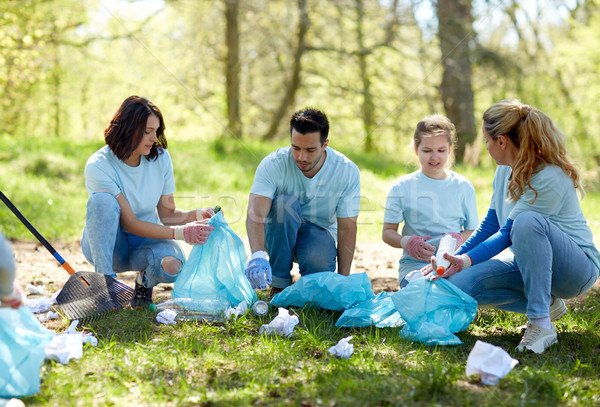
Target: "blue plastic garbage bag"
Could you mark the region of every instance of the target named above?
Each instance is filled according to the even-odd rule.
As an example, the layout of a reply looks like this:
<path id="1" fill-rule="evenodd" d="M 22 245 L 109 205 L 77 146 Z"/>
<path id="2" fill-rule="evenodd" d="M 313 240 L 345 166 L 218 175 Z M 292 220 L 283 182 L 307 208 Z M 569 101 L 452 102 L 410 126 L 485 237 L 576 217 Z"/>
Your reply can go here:
<path id="1" fill-rule="evenodd" d="M 29 308 L 22 306 L 17 310 L 9 308 L 0 308 L 0 397 L 20 397 L 34 394 L 39 391 L 41 378 L 40 373 L 41 366 L 45 358 L 45 348 L 54 336 L 54 332 L 47 329 L 38 321 Z"/>
<path id="2" fill-rule="evenodd" d="M 358 304 L 349 309 L 345 310 L 335 324 L 338 327 L 364 327 L 373 325 L 379 328 L 392 327 L 399 327 L 405 324 L 393 303 L 390 292 L 381 292 L 371 299 Z"/>
<path id="3" fill-rule="evenodd" d="M 243 243 L 228 225 L 225 220 L 222 212 L 218 212 L 208 222 L 215 227 L 205 244 L 194 246 L 175 283 L 172 294 L 172 298 L 185 298 L 215 300 L 221 301 L 227 300 L 231 306 L 236 306 L 241 302 L 245 300 L 248 306 L 252 305 L 257 298 L 255 293 L 246 277 L 244 272 L 246 260 L 246 256 Z"/>
<path id="4" fill-rule="evenodd" d="M 308 303 L 326 309 L 339 311 L 347 309 L 357 304 L 361 303 L 374 297 L 370 281 L 366 273 L 360 273 L 344 276 L 334 272 L 318 272 L 303 276 L 294 284 L 288 287 L 281 292 L 275 295 L 271 301 L 271 305 L 283 307 L 294 306 L 301 307 Z"/>
<path id="5" fill-rule="evenodd" d="M 476 315 L 477 309 L 477 303 L 473 298 L 466 294 L 453 284 L 444 279 L 431 281 L 427 278 L 422 278 L 412 282 L 400 291 L 392 294 L 393 303 L 406 324 L 400 332 L 400 335 L 412 340 L 420 341 L 428 345 L 455 345 L 463 343 L 454 333 L 466 329 Z"/>

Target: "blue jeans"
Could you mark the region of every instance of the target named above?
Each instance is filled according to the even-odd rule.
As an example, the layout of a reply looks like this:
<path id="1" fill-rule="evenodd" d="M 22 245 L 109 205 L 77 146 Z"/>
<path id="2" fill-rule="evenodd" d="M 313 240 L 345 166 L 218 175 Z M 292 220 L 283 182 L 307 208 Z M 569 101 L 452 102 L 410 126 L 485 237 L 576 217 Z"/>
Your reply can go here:
<path id="1" fill-rule="evenodd" d="M 278 195 L 273 199 L 271 208 L 265 223 L 265 244 L 272 270 L 272 287 L 284 288 L 292 284 L 291 270 L 294 261 L 298 263 L 300 275 L 305 275 L 317 272 L 330 271 L 335 271 L 337 252 L 335 241 L 327 230 L 317 225 L 303 220 L 300 205 L 297 199 L 291 195 Z"/>
<path id="2" fill-rule="evenodd" d="M 142 279 L 142 285 L 149 288 L 161 283 L 173 283 L 179 274 L 168 274 L 162 267 L 162 260 L 168 256 L 174 257 L 184 263 L 185 259 L 184 254 L 178 243 L 173 240 L 144 238 L 129 233 L 120 226 L 120 207 L 115 197 L 106 192 L 92 193 L 87 203 L 86 222 L 81 243 L 82 252 L 88 261 L 95 267 L 95 271 L 116 278 L 116 272 L 133 271 L 144 271 Z"/>
<path id="3" fill-rule="evenodd" d="M 491 259 L 468 268 L 450 277 L 450 281 L 477 300 L 479 306 L 500 309 L 527 314 L 529 319 L 548 317 L 551 297 L 566 298 L 576 297 L 590 289 L 598 277 L 598 271 L 593 263 L 579 246 L 566 234 L 541 214 L 529 211 L 521 213 L 515 218 L 511 232 L 512 251 L 506 250 Z"/>

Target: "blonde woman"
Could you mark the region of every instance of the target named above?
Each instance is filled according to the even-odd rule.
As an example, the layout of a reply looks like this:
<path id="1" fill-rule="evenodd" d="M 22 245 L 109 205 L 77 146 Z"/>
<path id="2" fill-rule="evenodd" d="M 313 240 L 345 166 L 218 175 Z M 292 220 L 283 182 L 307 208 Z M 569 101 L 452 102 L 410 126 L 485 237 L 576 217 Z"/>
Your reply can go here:
<path id="1" fill-rule="evenodd" d="M 530 350 L 539 354 L 558 340 L 553 322 L 568 312 L 562 298 L 573 298 L 590 289 L 598 277 L 600 269 L 600 254 L 593 242 L 593 235 L 583 215 L 576 191 L 583 192 L 579 175 L 565 148 L 565 137 L 549 117 L 539 110 L 516 100 L 503 100 L 493 105 L 484 113 L 482 129 L 489 153 L 498 165 L 493 184 L 494 190 L 488 214 L 473 234 L 454 256 L 445 254 L 451 265 L 443 276 L 477 300 L 480 306 L 517 312 L 526 314 L 529 320 L 524 336 L 517 347 L 519 351 Z M 422 270 L 423 274 L 432 273 L 431 265 Z"/>

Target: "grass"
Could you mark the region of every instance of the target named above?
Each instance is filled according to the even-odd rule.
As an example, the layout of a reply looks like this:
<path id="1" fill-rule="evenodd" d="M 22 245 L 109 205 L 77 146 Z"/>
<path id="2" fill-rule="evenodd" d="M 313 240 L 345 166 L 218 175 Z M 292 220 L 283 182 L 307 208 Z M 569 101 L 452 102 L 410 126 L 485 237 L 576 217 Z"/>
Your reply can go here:
<path id="1" fill-rule="evenodd" d="M 532 406 L 543 405 L 596 405 L 600 404 L 600 294 L 594 291 L 584 304 L 572 303 L 570 313 L 558 322 L 559 341 L 542 355 L 516 353 L 515 348 L 521 335 L 517 328 L 525 322 L 524 316 L 500 311 L 482 310 L 467 330 L 458 333 L 462 346 L 430 347 L 401 338 L 397 329 L 351 329 L 334 327 L 340 313 L 310 308 L 292 308 L 301 320 L 290 338 L 259 335 L 260 325 L 271 321 L 278 311 L 272 308 L 267 316 L 257 317 L 250 313 L 229 324 L 181 323 L 175 326 L 156 325 L 153 312 L 125 310 L 80 328 L 93 333 L 100 339 L 97 347 L 85 347 L 83 357 L 64 366 L 47 360 L 42 367 L 42 385 L 39 394 L 22 399 L 27 405 L 126 406 L 299 405 L 303 406 L 390 405 Z M 78 240 L 84 224 L 86 196 L 83 177 L 84 163 L 102 143 L 81 140 L 74 142 L 32 138 L 25 143 L 0 135 L 0 188 L 48 240 Z M 195 141 L 173 142 L 169 150 L 174 160 L 178 206 L 186 208 L 221 204 L 234 231 L 244 236 L 245 207 L 256 164 L 277 144 L 213 142 L 200 148 Z M 362 194 L 358 241 L 379 241 L 386 195 L 395 178 L 415 168 L 393 155 L 353 153 L 349 156 L 361 167 Z M 477 377 L 466 378 L 465 367 L 468 354 L 478 339 L 500 346 L 520 362 L 497 386 L 483 386 Z M 491 193 L 492 169 L 459 168 L 476 186 L 480 219 L 486 213 Z M 35 240 L 7 208 L 0 206 L 0 225 L 8 237 Z M 590 190 L 582 205 L 596 238 L 600 230 L 600 192 Z M 326 351 L 341 338 L 353 335 L 354 353 L 350 359 L 336 359 Z M 63 320 L 57 330 L 66 330 L 69 321 Z"/>

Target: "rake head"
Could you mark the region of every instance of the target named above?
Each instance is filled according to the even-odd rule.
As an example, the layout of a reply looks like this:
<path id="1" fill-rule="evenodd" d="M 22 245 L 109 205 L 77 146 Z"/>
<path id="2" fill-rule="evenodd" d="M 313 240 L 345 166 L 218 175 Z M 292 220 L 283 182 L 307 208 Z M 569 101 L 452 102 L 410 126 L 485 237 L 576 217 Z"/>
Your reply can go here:
<path id="1" fill-rule="evenodd" d="M 71 320 L 79 319 L 82 324 L 103 318 L 109 314 L 120 309 L 129 304 L 133 296 L 133 290 L 125 284 L 120 282 L 109 276 L 94 272 L 79 271 L 71 275 L 59 294 L 56 299 L 58 304 L 67 317 Z"/>

